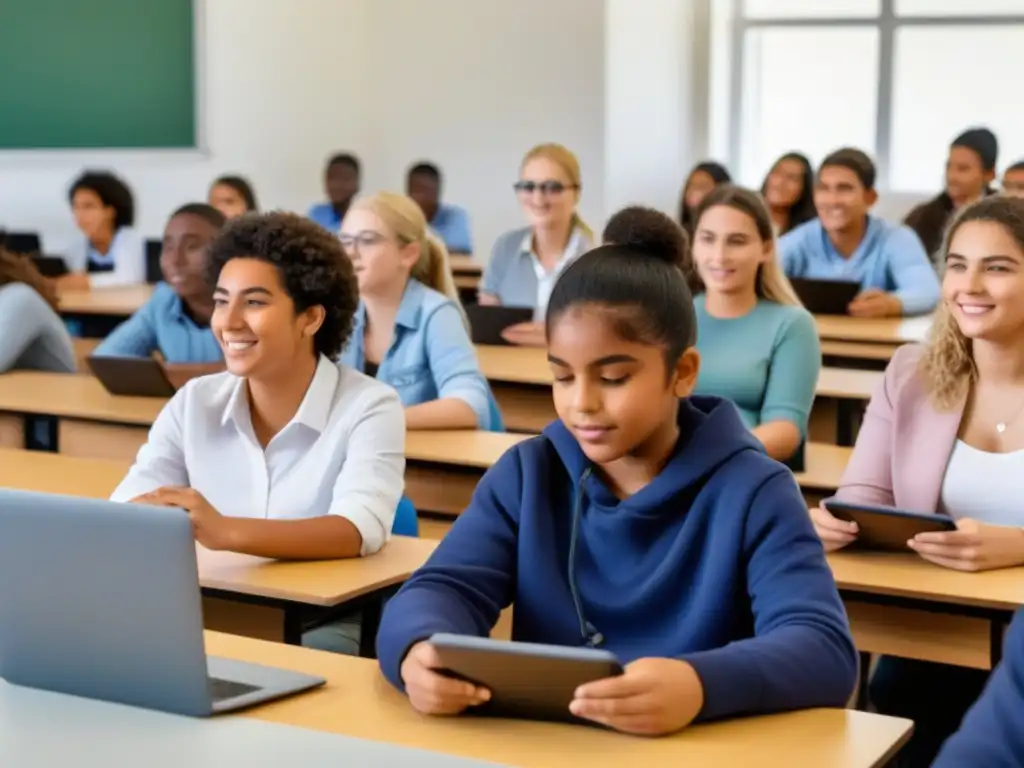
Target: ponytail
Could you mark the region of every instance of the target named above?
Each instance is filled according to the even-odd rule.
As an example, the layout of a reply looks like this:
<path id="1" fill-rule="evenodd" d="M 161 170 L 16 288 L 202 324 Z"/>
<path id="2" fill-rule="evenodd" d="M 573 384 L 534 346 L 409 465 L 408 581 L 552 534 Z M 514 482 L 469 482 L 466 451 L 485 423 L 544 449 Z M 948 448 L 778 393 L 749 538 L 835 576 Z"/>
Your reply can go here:
<path id="1" fill-rule="evenodd" d="M 420 247 L 420 255 L 411 272 L 411 277 L 444 295 L 454 302 L 468 328 L 468 321 L 454 279 L 446 246 L 434 232 L 427 227 L 419 241 Z"/>

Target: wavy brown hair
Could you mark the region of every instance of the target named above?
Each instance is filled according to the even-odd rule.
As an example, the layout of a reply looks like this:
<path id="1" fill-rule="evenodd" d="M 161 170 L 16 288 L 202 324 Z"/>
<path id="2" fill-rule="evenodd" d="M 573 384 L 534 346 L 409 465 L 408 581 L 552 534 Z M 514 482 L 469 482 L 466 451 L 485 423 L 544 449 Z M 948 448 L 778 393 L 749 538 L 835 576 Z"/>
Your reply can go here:
<path id="1" fill-rule="evenodd" d="M 0 247 L 0 286 L 12 283 L 23 283 L 34 289 L 50 306 L 54 311 L 58 310 L 59 304 L 57 292 L 52 282 L 42 275 L 33 263 L 30 257 L 12 253 Z"/>
<path id="2" fill-rule="evenodd" d="M 972 341 L 962 333 L 944 301 L 936 311 L 926 347 L 919 365 L 926 390 L 938 410 L 949 410 L 962 401 L 977 378 L 977 371 L 973 356 Z M 991 222 L 1001 225 L 1024 252 L 1024 199 L 990 196 L 962 209 L 946 230 L 939 256 L 939 263 L 945 265 L 951 243 L 957 231 L 964 225 L 971 222 Z"/>

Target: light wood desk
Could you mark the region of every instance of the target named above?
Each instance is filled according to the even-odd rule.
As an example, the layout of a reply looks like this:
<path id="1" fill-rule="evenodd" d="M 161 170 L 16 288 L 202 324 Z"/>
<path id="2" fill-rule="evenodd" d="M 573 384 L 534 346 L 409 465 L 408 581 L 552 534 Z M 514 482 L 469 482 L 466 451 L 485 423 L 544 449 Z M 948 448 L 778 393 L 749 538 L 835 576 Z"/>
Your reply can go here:
<path id="1" fill-rule="evenodd" d="M 60 314 L 73 316 L 92 315 L 123 318 L 129 316 L 139 309 L 152 295 L 154 286 L 145 284 L 111 288 L 100 288 L 83 291 L 61 291 L 59 297 Z"/>
<path id="2" fill-rule="evenodd" d="M 896 346 L 903 344 L 925 341 L 932 323 L 931 315 L 907 318 L 857 318 L 835 315 L 816 315 L 815 319 L 820 339 L 827 340 L 884 344 Z"/>
<path id="3" fill-rule="evenodd" d="M 864 768 L 884 765 L 910 736 L 911 722 L 855 711 L 821 709 L 697 726 L 676 735 L 659 739 L 638 738 L 580 726 L 486 718 L 431 718 L 417 714 L 400 694 L 390 687 L 373 661 L 208 632 L 205 639 L 208 653 L 266 665 L 278 666 L 325 677 L 328 683 L 321 689 L 249 710 L 244 717 L 432 750 L 526 768 L 586 764 L 592 768 L 638 763 L 655 766 L 758 766 L 762 768 Z"/>
<path id="4" fill-rule="evenodd" d="M 283 642 L 299 644 L 304 627 L 330 620 L 333 616 L 361 609 L 363 614 L 361 649 L 370 655 L 384 597 L 422 565 L 437 546 L 436 540 L 394 536 L 379 553 L 365 558 L 311 562 L 279 562 L 226 552 L 213 552 L 197 546 L 200 582 L 204 597 L 204 617 L 207 628 Z M 129 468 L 128 462 L 75 458 L 44 452 L 0 449 L 0 487 L 107 499 Z"/>
<path id="5" fill-rule="evenodd" d="M 1000 659 L 1004 632 L 1014 612 L 1024 604 L 1024 567 L 979 573 L 964 573 L 936 566 L 909 552 L 905 554 L 855 551 L 841 551 L 829 554 L 828 559 L 846 606 L 858 649 L 864 652 L 883 653 L 980 669 L 991 669 Z"/>
<path id="6" fill-rule="evenodd" d="M 472 255 L 464 254 L 450 254 L 449 262 L 454 276 L 467 276 L 479 278 L 483 270 L 483 265 L 474 259 Z"/>

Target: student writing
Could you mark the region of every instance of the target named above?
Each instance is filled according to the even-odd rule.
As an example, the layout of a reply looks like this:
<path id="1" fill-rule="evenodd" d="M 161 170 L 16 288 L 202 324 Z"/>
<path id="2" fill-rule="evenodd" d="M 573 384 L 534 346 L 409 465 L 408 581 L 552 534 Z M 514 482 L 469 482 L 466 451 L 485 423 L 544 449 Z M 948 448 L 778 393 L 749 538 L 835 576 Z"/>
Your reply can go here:
<path id="1" fill-rule="evenodd" d="M 780 157 L 774 164 L 762 184 L 761 193 L 769 210 L 775 235 L 780 236 L 813 219 L 817 216 L 813 198 L 814 180 L 814 172 L 810 162 L 806 156 L 797 152 L 790 152 Z"/>
<path id="2" fill-rule="evenodd" d="M 854 451 L 836 495 L 849 501 L 947 513 L 957 520 L 957 532 L 920 534 L 908 543 L 910 549 L 938 566 L 971 571 L 1024 564 L 1024 511 L 1019 502 L 1019 481 L 1024 464 L 1024 200 L 993 196 L 966 208 L 954 219 L 944 247 L 943 302 L 937 311 L 929 344 L 899 348 L 888 367 L 882 384 L 870 400 Z M 880 712 L 914 719 L 917 728 L 905 752 L 910 765 L 927 766 L 984 685 L 986 672 L 894 657 L 883 657 L 872 682 L 871 697 Z M 834 518 L 821 508 L 810 512 L 827 550 L 845 546 L 857 538 L 856 526 Z"/>
<path id="3" fill-rule="evenodd" d="M 431 558 L 387 605 L 377 641 L 383 673 L 424 713 L 453 714 L 485 701 L 489 692 L 438 673 L 436 654 L 427 640 L 435 631 L 487 636 L 502 609 L 515 602 L 513 639 L 567 646 L 600 645 L 626 663 L 625 675 L 582 686 L 571 705 L 573 714 L 629 733 L 660 734 L 678 730 L 693 721 L 803 707 L 843 705 L 854 684 L 856 657 L 840 599 L 792 474 L 765 455 L 726 400 L 690 395 L 699 372 L 692 301 L 679 265 L 684 254 L 635 233 L 629 242 L 598 247 L 569 266 L 558 280 L 547 307 L 546 326 L 557 421 L 505 454 L 483 477 L 471 501 Z"/>
<path id="4" fill-rule="evenodd" d="M 707 161 L 697 164 L 690 172 L 684 184 L 680 199 L 679 222 L 692 240 L 694 221 L 694 213 L 704 198 L 717 186 L 731 181 L 731 177 L 727 169 L 719 163 Z"/>
<path id="5" fill-rule="evenodd" d="M 337 233 L 350 204 L 359 191 L 361 169 L 359 161 L 354 155 L 347 153 L 333 155 L 329 160 L 324 171 L 324 186 L 329 202 L 313 205 L 309 210 L 308 217 L 333 233 Z"/>
<path id="6" fill-rule="evenodd" d="M 469 337 L 444 246 L 427 228 L 423 213 L 411 198 L 384 192 L 355 202 L 346 216 L 341 231 L 341 242 L 355 268 L 361 298 L 355 317 L 355 327 L 340 361 L 394 387 L 406 408 L 406 420 L 408 429 L 465 428 L 491 429 L 489 389 Z"/>
<path id="7" fill-rule="evenodd" d="M 373 554 L 386 543 L 403 488 L 405 423 L 400 403 L 392 388 L 334 362 L 351 330 L 358 299 L 355 274 L 335 235 L 301 217 L 281 212 L 243 217 L 228 225 L 212 245 L 210 271 L 216 300 L 211 325 L 224 353 L 228 372 L 190 380 L 161 411 L 131 470 L 112 495 L 113 500 L 181 507 L 191 516 L 197 541 L 208 548 L 282 559 L 329 559 Z"/>
<path id="8" fill-rule="evenodd" d="M 814 195 L 818 219 L 805 223 L 780 239 L 779 248 L 784 271 L 790 277 L 859 281 L 862 291 L 847 308 L 852 316 L 875 317 L 919 314 L 932 311 L 939 297 L 938 280 L 925 251 L 916 235 L 907 226 L 895 226 L 868 213 L 876 201 L 874 164 L 862 151 L 847 148 L 834 152 L 823 161 L 818 172 Z"/>
<path id="9" fill-rule="evenodd" d="M 15 369 L 31 369 L 56 372 L 74 372 L 76 368 L 75 356 L 70 336 L 57 312 L 59 304 L 56 292 L 51 282 L 41 275 L 28 257 L 12 254 L 0 247 L 0 374 Z"/>
<path id="10" fill-rule="evenodd" d="M 531 149 L 523 159 L 518 180 L 514 186 L 518 200 L 529 223 L 527 227 L 506 232 L 495 242 L 489 262 L 484 272 L 478 299 L 480 304 L 534 308 L 534 322 L 522 324 L 506 329 L 504 336 L 510 343 L 539 346 L 545 343 L 542 322 L 549 296 L 556 281 L 563 270 L 590 247 L 594 235 L 577 213 L 582 186 L 579 162 L 569 150 L 559 144 L 542 144 Z"/>
<path id="11" fill-rule="evenodd" d="M 702 290 L 695 299 L 698 334 L 696 345 L 703 361 L 695 392 L 723 396 L 735 402 L 743 421 L 764 446 L 768 455 L 781 461 L 791 460 L 805 439 L 821 363 L 820 343 L 813 318 L 801 305 L 777 261 L 771 221 L 762 200 L 752 191 L 724 184 L 708 195 L 695 214 L 694 264 Z"/>
<path id="12" fill-rule="evenodd" d="M 86 172 L 73 182 L 69 194 L 76 225 L 83 235 L 82 240 L 67 253 L 66 260 L 71 273 L 59 279 L 64 287 L 82 289 L 145 283 L 145 266 L 142 241 L 133 228 L 135 212 L 132 193 L 124 182 L 112 174 L 104 172 Z"/>
<path id="13" fill-rule="evenodd" d="M 444 243 L 450 253 L 472 254 L 472 243 L 468 215 L 463 208 L 441 201 L 442 179 L 440 169 L 432 163 L 422 162 L 414 165 L 409 169 L 407 176 L 407 195 L 419 205 L 430 227 Z"/>
<path id="14" fill-rule="evenodd" d="M 246 213 L 258 212 L 259 208 L 253 187 L 250 182 L 241 176 L 233 175 L 220 176 L 214 181 L 209 190 L 208 201 L 210 205 L 218 210 L 227 219 L 233 219 Z"/>
<path id="15" fill-rule="evenodd" d="M 990 186 L 994 179 L 998 155 L 998 144 L 996 136 L 986 128 L 974 128 L 961 133 L 951 144 L 945 170 L 946 189 L 933 199 L 914 208 L 905 219 L 905 224 L 915 231 L 930 256 L 938 253 L 942 242 L 942 237 L 952 215 L 956 210 L 993 192 Z"/>
<path id="16" fill-rule="evenodd" d="M 97 356 L 148 357 L 159 352 L 173 377 L 181 380 L 222 369 L 223 361 L 222 349 L 209 326 L 214 310 L 213 289 L 208 280 L 210 244 L 225 224 L 225 217 L 216 209 L 206 204 L 194 203 L 180 207 L 169 219 L 163 236 L 160 265 L 164 280 L 155 287 L 153 295 L 143 306 L 102 341 L 93 354 Z"/>

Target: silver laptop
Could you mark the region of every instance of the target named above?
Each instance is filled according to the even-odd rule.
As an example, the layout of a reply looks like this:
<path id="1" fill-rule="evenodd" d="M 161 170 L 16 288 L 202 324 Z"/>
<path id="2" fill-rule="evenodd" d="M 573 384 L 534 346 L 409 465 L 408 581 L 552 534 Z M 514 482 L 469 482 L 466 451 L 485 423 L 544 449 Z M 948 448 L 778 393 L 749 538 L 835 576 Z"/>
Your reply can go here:
<path id="1" fill-rule="evenodd" d="M 204 716 L 245 707 L 323 685 L 323 678 L 227 659 L 205 656 L 202 607 L 194 540 L 190 521 L 183 510 L 0 489 L 0 677 L 9 683 L 191 716 Z"/>

